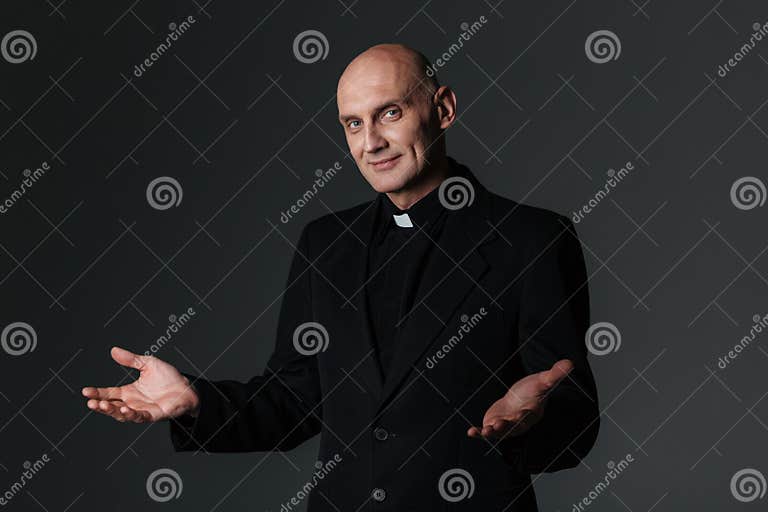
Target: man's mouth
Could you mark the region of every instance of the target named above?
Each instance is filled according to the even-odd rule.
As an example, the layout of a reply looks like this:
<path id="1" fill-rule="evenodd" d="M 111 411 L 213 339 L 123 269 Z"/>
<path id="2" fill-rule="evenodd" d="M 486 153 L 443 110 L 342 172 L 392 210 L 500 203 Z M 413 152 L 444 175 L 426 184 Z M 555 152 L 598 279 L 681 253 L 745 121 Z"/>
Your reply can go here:
<path id="1" fill-rule="evenodd" d="M 399 160 L 401 154 L 393 157 L 385 159 L 380 160 L 375 162 L 369 162 L 375 170 L 386 170 L 391 168 L 395 166 Z"/>

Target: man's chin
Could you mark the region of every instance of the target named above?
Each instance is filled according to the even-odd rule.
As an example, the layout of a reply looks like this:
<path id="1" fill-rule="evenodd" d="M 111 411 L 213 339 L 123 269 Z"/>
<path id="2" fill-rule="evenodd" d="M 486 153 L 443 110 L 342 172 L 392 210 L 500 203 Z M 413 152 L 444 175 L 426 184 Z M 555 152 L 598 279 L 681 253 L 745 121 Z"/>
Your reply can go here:
<path id="1" fill-rule="evenodd" d="M 378 192 L 390 193 L 401 191 L 409 185 L 411 176 L 407 169 L 393 169 L 389 171 L 372 171 L 371 178 L 368 180 L 372 187 Z"/>
<path id="2" fill-rule="evenodd" d="M 376 191 L 380 193 L 386 193 L 395 192 L 401 190 L 405 184 L 402 177 L 393 175 L 394 176 L 375 176 L 369 182 Z"/>

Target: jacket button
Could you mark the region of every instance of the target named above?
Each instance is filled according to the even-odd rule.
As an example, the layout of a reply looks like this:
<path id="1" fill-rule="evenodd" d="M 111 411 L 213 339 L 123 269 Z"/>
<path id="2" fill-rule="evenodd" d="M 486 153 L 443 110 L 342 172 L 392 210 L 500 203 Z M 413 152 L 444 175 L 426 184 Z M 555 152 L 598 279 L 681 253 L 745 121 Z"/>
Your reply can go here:
<path id="1" fill-rule="evenodd" d="M 386 497 L 386 493 L 383 489 L 379 488 L 375 488 L 372 492 L 372 496 L 375 501 L 380 502 L 384 501 Z"/>
<path id="2" fill-rule="evenodd" d="M 376 439 L 380 441 L 384 441 L 388 438 L 389 434 L 384 428 L 378 427 L 374 429 L 374 435 Z"/>

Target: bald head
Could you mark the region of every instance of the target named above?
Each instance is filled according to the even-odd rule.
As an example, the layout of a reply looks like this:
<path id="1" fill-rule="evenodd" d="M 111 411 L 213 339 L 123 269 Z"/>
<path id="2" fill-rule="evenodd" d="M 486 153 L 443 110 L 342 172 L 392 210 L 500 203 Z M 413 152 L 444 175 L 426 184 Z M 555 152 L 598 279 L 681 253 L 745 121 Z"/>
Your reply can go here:
<path id="1" fill-rule="evenodd" d="M 372 46 L 355 57 L 346 67 L 339 80 L 337 90 L 337 100 L 340 91 L 349 87 L 354 87 L 365 80 L 364 76 L 379 72 L 384 72 L 406 83 L 406 94 L 419 94 L 430 102 L 439 87 L 439 83 L 435 74 L 427 74 L 430 64 L 429 60 L 421 52 L 402 44 L 391 44 L 387 43 Z"/>

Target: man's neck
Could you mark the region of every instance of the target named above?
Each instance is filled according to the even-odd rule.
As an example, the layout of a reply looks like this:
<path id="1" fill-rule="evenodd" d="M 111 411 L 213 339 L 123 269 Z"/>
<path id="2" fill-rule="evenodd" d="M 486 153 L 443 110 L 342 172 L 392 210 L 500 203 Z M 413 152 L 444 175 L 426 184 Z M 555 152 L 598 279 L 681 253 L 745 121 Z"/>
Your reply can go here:
<path id="1" fill-rule="evenodd" d="M 440 157 L 440 158 L 432 162 L 429 168 L 425 168 L 414 180 L 405 187 L 395 192 L 388 192 L 387 195 L 392 202 L 401 210 L 406 210 L 412 206 L 422 198 L 428 194 L 442 183 L 444 179 L 448 177 L 450 170 L 450 164 L 445 154 Z"/>

